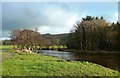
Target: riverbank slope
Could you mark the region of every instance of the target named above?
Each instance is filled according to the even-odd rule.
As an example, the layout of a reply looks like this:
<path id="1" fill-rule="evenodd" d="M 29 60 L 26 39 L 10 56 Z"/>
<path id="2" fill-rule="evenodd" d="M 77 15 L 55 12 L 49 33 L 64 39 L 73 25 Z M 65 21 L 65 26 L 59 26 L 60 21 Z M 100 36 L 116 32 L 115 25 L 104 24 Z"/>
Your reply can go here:
<path id="1" fill-rule="evenodd" d="M 65 60 L 56 58 L 51 56 L 46 56 L 38 54 L 32 53 L 20 53 L 22 54 L 15 53 L 15 55 L 11 58 L 7 60 L 1 62 L 3 63 L 1 64 L 0 65 L 2 65 L 2 76 L 118 76 L 120 73 L 120 72 L 107 68 L 104 67 L 100 65 L 89 62 L 85 62 L 71 61 L 69 62 Z"/>

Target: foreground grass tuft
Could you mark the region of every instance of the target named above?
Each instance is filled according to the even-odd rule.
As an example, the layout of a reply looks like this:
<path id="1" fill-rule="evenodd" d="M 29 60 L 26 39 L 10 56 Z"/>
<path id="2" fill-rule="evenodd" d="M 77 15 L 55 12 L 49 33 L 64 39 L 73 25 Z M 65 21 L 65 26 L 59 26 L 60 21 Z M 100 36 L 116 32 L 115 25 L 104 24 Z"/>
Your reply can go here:
<path id="1" fill-rule="evenodd" d="M 3 61 L 2 66 L 3 64 L 2 75 L 5 76 L 118 76 L 118 72 L 119 74 L 120 72 L 103 67 L 100 65 L 95 64 L 88 62 L 84 62 L 72 61 L 70 62 L 60 59 L 49 56 L 45 56 L 32 53 L 31 54 L 29 53 L 24 53 L 22 54 L 14 54 L 16 55 L 12 58 L 8 60 Z"/>

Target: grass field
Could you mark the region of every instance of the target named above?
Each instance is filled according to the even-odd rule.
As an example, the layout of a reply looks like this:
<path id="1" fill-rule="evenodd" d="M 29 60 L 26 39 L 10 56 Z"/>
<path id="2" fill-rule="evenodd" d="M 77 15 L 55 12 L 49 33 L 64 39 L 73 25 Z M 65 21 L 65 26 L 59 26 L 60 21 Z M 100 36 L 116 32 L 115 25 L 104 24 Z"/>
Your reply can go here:
<path id="1" fill-rule="evenodd" d="M 65 60 L 52 57 L 53 56 L 46 56 L 38 54 L 32 53 L 27 53 L 17 54 L 17 53 L 12 57 L 14 58 L 11 58 L 2 62 L 2 64 L 1 64 L 3 69 L 2 70 L 2 76 L 118 76 L 119 73 L 120 75 L 120 72 L 106 68 L 100 65 L 89 62 L 83 62 L 73 61 L 69 62 Z"/>
<path id="2" fill-rule="evenodd" d="M 0 61 L 9 59 L 10 58 L 14 55 L 14 52 L 12 52 L 9 50 L 13 48 L 13 46 L 11 45 L 3 45 L 5 46 L 0 46 L 0 50 L 1 50 L 4 52 L 0 52 Z M 4 50 L 6 51 L 3 51 Z"/>
<path id="3" fill-rule="evenodd" d="M 14 45 L 0 45 L 0 50 L 8 50 L 14 47 L 12 46 Z"/>
<path id="4" fill-rule="evenodd" d="M 17 54 L 11 59 L 4 61 L 3 60 L 2 66 L 3 64 L 2 68 L 3 67 L 2 75 L 7 76 L 117 76 L 118 74 L 118 72 L 110 69 L 108 68 L 103 67 L 99 65 L 88 62 L 78 62 L 74 61 L 72 62 L 68 62 L 64 60 L 55 58 L 50 56 L 46 56 L 35 54 L 31 53 L 33 54 Z"/>
<path id="5" fill-rule="evenodd" d="M 0 55 L 2 55 L 2 57 L 0 57 L 0 61 L 8 60 L 9 59 L 13 57 L 14 53 L 12 52 L 5 52 L 1 53 L 0 51 Z"/>

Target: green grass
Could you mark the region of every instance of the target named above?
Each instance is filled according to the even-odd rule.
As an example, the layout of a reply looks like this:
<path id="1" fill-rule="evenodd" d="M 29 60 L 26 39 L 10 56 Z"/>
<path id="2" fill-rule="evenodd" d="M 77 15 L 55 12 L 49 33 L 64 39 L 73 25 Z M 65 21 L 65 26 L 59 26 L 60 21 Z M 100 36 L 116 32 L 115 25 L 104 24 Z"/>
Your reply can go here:
<path id="1" fill-rule="evenodd" d="M 8 50 L 14 47 L 12 46 L 14 45 L 0 45 L 0 50 Z"/>
<path id="2" fill-rule="evenodd" d="M 0 45 L 0 76 L 2 72 L 2 61 L 9 60 L 7 59 L 13 58 L 11 57 L 15 54 L 14 53 L 10 51 L 13 47 L 13 45 Z M 4 52 L 1 50 L 6 50 Z"/>
<path id="3" fill-rule="evenodd" d="M 100 65 L 89 62 L 72 61 L 70 62 L 67 61 L 62 59 L 55 58 L 51 56 L 46 56 L 38 54 L 32 53 L 25 53 L 19 54 L 15 53 L 15 55 L 11 57 L 8 57 L 14 52 L 9 51 L 13 46 L 10 45 L 4 46 L 1 48 L 1 45 L 0 47 L 1 49 L 6 49 L 8 50 L 7 52 L 3 52 L 2 55 L 4 60 L 1 62 L 0 63 L 0 68 L 2 64 L 2 76 L 118 76 L 118 72 L 120 75 L 120 72 L 107 68 L 104 67 Z M 1 73 L 1 69 L 0 71 Z"/>
<path id="4" fill-rule="evenodd" d="M 14 53 L 12 52 L 0 52 L 1 57 L 0 55 L 0 61 L 2 61 L 7 60 L 13 57 Z"/>
<path id="5" fill-rule="evenodd" d="M 112 70 L 108 68 L 103 67 L 100 65 L 95 64 L 88 62 L 78 62 L 76 61 L 68 62 L 64 60 L 56 58 L 49 56 L 45 56 L 32 53 L 33 54 L 26 54 L 22 53 L 24 54 L 15 54 L 15 56 L 11 59 L 3 61 L 2 65 L 3 69 L 2 74 L 4 76 L 117 76 L 119 72 L 118 72 L 114 70 Z"/>
<path id="6" fill-rule="evenodd" d="M 0 50 L 3 50 L 3 52 L 0 52 L 0 61 L 6 60 L 10 58 L 14 55 L 14 52 L 11 52 L 11 49 L 14 47 L 11 45 L 0 45 Z M 4 50 L 5 50 L 5 51 L 4 52 Z"/>

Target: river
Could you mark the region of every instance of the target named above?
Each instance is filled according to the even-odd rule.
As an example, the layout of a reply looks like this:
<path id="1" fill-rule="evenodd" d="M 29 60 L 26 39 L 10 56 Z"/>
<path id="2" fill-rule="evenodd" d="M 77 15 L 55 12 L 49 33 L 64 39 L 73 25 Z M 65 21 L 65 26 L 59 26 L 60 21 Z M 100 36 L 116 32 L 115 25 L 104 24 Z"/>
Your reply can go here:
<path id="1" fill-rule="evenodd" d="M 42 50 L 38 51 L 39 53 L 44 55 L 58 57 L 56 58 L 60 58 L 70 61 L 87 61 L 102 65 L 102 66 L 110 68 L 116 70 L 120 71 L 120 66 L 119 68 L 120 63 L 118 59 L 118 56 L 120 55 L 116 54 L 111 54 L 107 53 L 109 54 L 104 54 L 90 53 L 82 53 L 68 52 L 59 51 L 45 50 Z"/>

